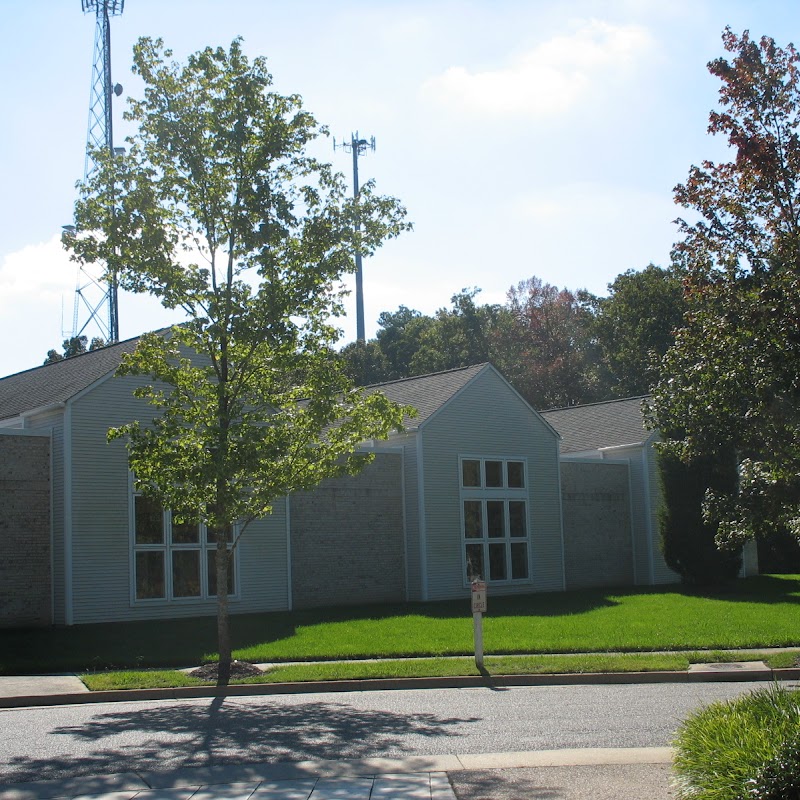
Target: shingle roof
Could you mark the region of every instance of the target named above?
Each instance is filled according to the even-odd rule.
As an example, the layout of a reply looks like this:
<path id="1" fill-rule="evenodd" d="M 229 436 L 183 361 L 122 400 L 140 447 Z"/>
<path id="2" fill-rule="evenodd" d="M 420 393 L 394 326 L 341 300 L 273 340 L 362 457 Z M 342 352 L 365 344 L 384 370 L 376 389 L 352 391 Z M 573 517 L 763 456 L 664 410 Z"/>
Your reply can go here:
<path id="1" fill-rule="evenodd" d="M 642 404 L 645 396 L 563 408 L 542 412 L 542 416 L 558 431 L 562 438 L 560 449 L 562 453 L 587 451 L 630 444 L 643 443 L 652 433 L 645 428 L 642 410 Z"/>
<path id="2" fill-rule="evenodd" d="M 405 420 L 406 427 L 418 427 L 426 421 L 473 378 L 486 367 L 486 363 L 402 379 L 366 387 L 368 391 L 381 391 L 389 399 L 399 404 L 412 406 L 417 409 L 417 417 Z"/>
<path id="3" fill-rule="evenodd" d="M 102 377 L 117 369 L 123 354 L 133 352 L 139 339 L 135 338 L 51 364 L 41 366 L 0 379 L 0 420 L 15 417 L 26 411 L 57 403 L 65 402 Z M 398 380 L 366 387 L 370 391 L 381 391 L 398 404 L 414 406 L 419 414 L 405 423 L 410 426 L 419 426 L 441 407 L 487 365 L 483 364 Z"/>
<path id="4" fill-rule="evenodd" d="M 15 417 L 24 412 L 45 406 L 66 401 L 97 380 L 117 368 L 123 354 L 133 352 L 138 342 L 138 337 L 67 359 L 14 374 L 0 379 L 0 420 Z"/>

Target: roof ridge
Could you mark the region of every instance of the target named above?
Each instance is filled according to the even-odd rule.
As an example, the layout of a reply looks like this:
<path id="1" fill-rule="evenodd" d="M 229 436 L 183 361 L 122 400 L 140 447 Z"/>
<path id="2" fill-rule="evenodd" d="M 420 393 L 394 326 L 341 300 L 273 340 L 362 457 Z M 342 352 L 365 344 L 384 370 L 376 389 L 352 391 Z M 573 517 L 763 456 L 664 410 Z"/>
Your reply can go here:
<path id="1" fill-rule="evenodd" d="M 82 357 L 87 356 L 94 355 L 101 352 L 106 352 L 116 347 L 127 345 L 141 338 L 146 333 L 141 333 L 126 339 L 107 344 L 93 350 L 89 350 L 55 361 L 45 363 L 14 373 L 4 376 L 0 376 L 0 381 L 34 372 L 42 369 L 56 366 L 67 362 L 74 363 Z M 171 330 L 173 326 L 166 326 L 149 332 L 150 333 L 160 334 Z"/>
<path id="2" fill-rule="evenodd" d="M 379 387 L 392 385 L 414 380 L 448 374 L 475 368 L 487 366 L 491 362 L 479 362 L 481 363 L 462 366 L 434 372 L 424 373 L 412 376 L 408 376 L 363 386 L 362 389 L 371 389 Z"/>
<path id="3" fill-rule="evenodd" d="M 586 408 L 595 406 L 608 405 L 615 403 L 627 402 L 633 400 L 642 400 L 652 396 L 649 392 L 646 394 L 638 395 L 621 398 L 617 398 L 601 401 L 597 401 L 590 403 L 586 403 L 557 407 L 543 410 L 539 413 L 548 413 L 556 411 L 560 411 Z"/>
<path id="4" fill-rule="evenodd" d="M 97 348 L 65 357 L 56 361 L 48 362 L 14 373 L 0 377 L 0 381 L 28 373 L 62 364 L 67 361 L 72 362 L 84 356 L 94 354 L 102 350 L 106 351 L 110 349 L 130 342 L 141 337 L 141 333 L 140 335 L 121 341 L 116 342 Z"/>

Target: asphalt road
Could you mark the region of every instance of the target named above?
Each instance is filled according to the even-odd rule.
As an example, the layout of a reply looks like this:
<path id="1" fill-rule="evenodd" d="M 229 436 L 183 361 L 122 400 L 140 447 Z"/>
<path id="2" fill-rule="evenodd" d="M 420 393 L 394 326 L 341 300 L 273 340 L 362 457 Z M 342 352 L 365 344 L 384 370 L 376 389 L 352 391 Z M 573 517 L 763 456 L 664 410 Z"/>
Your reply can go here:
<path id="1" fill-rule="evenodd" d="M 710 683 L 601 686 L 486 688 L 337 693 L 126 703 L 0 710 L 0 783 L 135 771 L 162 771 L 188 766 L 323 759 L 486 753 L 570 748 L 666 746 L 680 721 L 691 711 L 710 702 L 744 693 L 762 684 Z"/>

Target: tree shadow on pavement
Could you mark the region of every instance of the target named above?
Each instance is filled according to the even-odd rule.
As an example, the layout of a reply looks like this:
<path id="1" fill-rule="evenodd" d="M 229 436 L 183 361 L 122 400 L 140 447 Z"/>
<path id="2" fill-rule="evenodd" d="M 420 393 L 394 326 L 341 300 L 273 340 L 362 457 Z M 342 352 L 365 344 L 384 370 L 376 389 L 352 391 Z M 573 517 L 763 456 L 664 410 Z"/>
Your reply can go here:
<path id="1" fill-rule="evenodd" d="M 131 772 L 162 772 L 188 767 L 327 759 L 349 759 L 371 757 L 403 757 L 422 750 L 425 738 L 460 736 L 458 725 L 477 722 L 477 718 L 448 718 L 426 713 L 412 714 L 360 709 L 333 702 L 298 701 L 290 704 L 255 702 L 250 698 L 228 698 L 180 704 L 168 702 L 137 709 L 115 710 L 107 706 L 82 724 L 56 727 L 50 733 L 39 755 L 12 755 L 0 759 L 0 783 L 61 779 L 75 776 Z"/>

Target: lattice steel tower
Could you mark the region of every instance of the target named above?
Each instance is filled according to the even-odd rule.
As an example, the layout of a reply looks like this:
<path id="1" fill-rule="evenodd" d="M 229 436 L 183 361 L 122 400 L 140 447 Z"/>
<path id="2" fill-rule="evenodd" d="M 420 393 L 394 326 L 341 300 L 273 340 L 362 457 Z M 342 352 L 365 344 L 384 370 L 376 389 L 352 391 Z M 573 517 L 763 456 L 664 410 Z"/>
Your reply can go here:
<path id="1" fill-rule="evenodd" d="M 113 156 L 115 152 L 113 141 L 112 97 L 122 94 L 122 85 L 113 85 L 111 77 L 111 51 L 110 18 L 123 14 L 124 0 L 81 0 L 83 13 L 96 13 L 96 22 L 90 100 L 84 178 L 88 178 L 96 166 L 90 153 L 94 149 L 106 150 Z M 80 272 L 76 292 L 72 336 L 80 336 L 90 323 L 94 322 L 100 330 L 107 342 L 117 342 L 119 337 L 118 302 L 118 284 L 116 274 L 112 273 L 104 280 L 94 278 L 85 271 Z M 78 324 L 79 313 L 82 308 L 89 316 L 79 329 Z"/>

